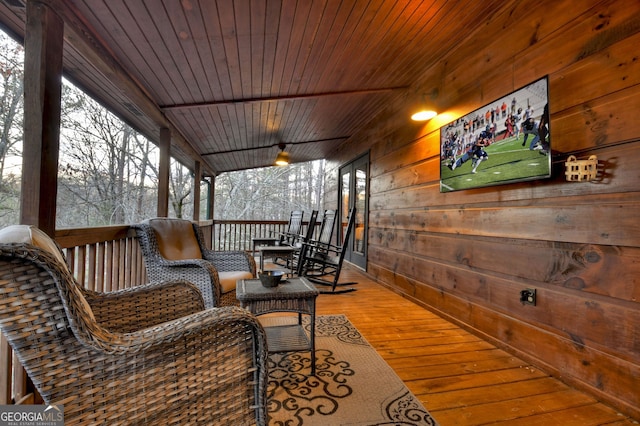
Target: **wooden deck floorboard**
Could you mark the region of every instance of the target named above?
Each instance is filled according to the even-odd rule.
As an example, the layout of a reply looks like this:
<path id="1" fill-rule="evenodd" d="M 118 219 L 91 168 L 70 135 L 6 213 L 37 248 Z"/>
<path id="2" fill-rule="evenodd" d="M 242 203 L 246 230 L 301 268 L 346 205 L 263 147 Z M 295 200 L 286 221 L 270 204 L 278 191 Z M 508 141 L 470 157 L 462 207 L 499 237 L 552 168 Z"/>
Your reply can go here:
<path id="1" fill-rule="evenodd" d="M 512 425 L 638 425 L 636 421 L 625 417 L 586 394 L 573 389 L 542 371 L 449 322 L 370 279 L 358 270 L 347 268 L 342 271 L 341 281 L 357 281 L 356 292 L 319 296 L 317 304 L 317 315 L 345 314 L 420 400 L 442 426 L 499 424 Z"/>

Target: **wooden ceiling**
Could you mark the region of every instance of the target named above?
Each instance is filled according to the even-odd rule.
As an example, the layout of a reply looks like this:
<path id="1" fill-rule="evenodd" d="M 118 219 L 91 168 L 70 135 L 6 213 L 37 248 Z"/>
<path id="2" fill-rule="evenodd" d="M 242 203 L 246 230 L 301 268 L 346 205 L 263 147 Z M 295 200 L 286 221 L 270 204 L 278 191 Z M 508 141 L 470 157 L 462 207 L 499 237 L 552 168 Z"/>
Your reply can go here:
<path id="1" fill-rule="evenodd" d="M 272 165 L 280 143 L 285 143 L 292 161 L 299 162 L 324 158 L 391 106 L 414 95 L 420 76 L 486 22 L 481 18 L 510 2 L 492 1 L 306 0 L 48 0 L 65 21 L 64 69 L 67 77 L 156 142 L 160 125 L 168 123 L 173 135 L 172 155 L 192 169 L 194 158 L 201 161 L 205 174 Z M 24 36 L 25 0 L 0 0 L 0 22 L 19 39 Z"/>

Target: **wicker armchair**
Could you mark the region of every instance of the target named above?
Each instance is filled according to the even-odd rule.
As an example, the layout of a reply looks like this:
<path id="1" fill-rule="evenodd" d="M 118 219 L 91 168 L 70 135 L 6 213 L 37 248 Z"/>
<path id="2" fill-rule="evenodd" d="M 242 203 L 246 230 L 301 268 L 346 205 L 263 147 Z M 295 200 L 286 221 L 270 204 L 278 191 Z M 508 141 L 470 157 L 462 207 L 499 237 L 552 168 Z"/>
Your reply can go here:
<path id="1" fill-rule="evenodd" d="M 46 403 L 64 406 L 65 425 L 194 424 L 266 424 L 266 343 L 264 330 L 250 313 L 238 307 L 204 309 L 203 299 L 195 286 L 185 281 L 151 284 L 122 291 L 101 294 L 84 289 L 72 277 L 55 242 L 38 229 L 24 225 L 16 225 L 0 230 L 0 328 Z"/>
<path id="2" fill-rule="evenodd" d="M 168 218 L 154 218 L 132 226 L 136 231 L 150 282 L 174 279 L 184 279 L 197 285 L 203 296 L 206 307 L 239 305 L 235 292 L 236 281 L 240 279 L 256 278 L 256 260 L 246 251 L 214 251 L 206 249 L 202 232 L 198 225 L 188 220 Z"/>

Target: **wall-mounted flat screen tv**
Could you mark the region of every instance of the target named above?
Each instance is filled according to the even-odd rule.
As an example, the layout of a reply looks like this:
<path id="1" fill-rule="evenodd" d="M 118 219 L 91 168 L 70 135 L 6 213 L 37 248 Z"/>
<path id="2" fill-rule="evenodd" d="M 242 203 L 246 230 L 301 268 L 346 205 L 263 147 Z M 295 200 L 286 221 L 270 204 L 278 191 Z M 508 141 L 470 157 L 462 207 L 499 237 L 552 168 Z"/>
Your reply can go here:
<path id="1" fill-rule="evenodd" d="M 548 77 L 543 77 L 472 112 L 440 128 L 440 191 L 446 192 L 498 185 L 530 180 L 547 178 L 551 176 L 551 155 L 550 144 L 551 138 L 549 118 L 548 91 Z"/>

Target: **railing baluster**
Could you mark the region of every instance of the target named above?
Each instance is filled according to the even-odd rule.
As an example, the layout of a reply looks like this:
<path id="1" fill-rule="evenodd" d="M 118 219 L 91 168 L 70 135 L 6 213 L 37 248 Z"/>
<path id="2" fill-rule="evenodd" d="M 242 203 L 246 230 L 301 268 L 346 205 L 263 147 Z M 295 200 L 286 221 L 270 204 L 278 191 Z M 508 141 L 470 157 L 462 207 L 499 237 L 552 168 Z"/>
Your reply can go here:
<path id="1" fill-rule="evenodd" d="M 96 291 L 105 292 L 105 263 L 104 265 L 105 257 L 105 243 L 101 243 L 97 245 L 96 258 L 97 269 L 96 282 Z"/>
<path id="2" fill-rule="evenodd" d="M 77 262 L 75 254 L 76 254 L 76 248 L 66 249 L 65 254 L 67 265 L 71 273 L 75 275 L 78 268 L 77 269 L 76 262 Z"/>
<path id="3" fill-rule="evenodd" d="M 27 376 L 26 372 L 20 363 L 15 353 L 12 354 L 13 396 L 14 400 L 18 401 L 25 397 L 27 393 Z"/>
<path id="4" fill-rule="evenodd" d="M 85 286 L 92 290 L 97 291 L 97 284 L 96 280 L 97 276 L 97 256 L 96 258 L 97 250 L 97 244 L 91 244 L 93 245 L 83 246 L 88 248 L 88 256 L 83 264 L 88 264 L 88 270 L 87 279 L 85 282 Z"/>
<path id="5" fill-rule="evenodd" d="M 12 393 L 12 383 L 13 379 L 12 359 L 13 353 L 8 343 L 3 334 L 0 334 L 0 405 L 7 405 L 12 403 L 13 396 Z"/>
<path id="6" fill-rule="evenodd" d="M 252 248 L 252 239 L 270 237 L 284 231 L 288 222 L 286 221 L 249 221 L 217 220 L 212 223 L 213 230 L 212 245 L 212 250 L 241 250 L 250 251 Z"/>
<path id="7" fill-rule="evenodd" d="M 115 246 L 113 241 L 111 241 L 106 243 L 106 250 L 104 262 L 105 268 L 105 292 L 110 292 L 116 290 L 114 287 L 114 279 L 118 274 L 117 270 L 118 266 L 117 262 L 113 262 L 115 258 L 114 253 Z"/>

